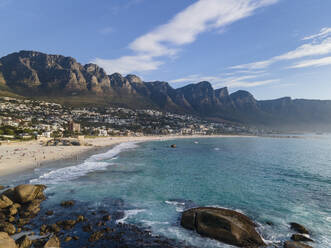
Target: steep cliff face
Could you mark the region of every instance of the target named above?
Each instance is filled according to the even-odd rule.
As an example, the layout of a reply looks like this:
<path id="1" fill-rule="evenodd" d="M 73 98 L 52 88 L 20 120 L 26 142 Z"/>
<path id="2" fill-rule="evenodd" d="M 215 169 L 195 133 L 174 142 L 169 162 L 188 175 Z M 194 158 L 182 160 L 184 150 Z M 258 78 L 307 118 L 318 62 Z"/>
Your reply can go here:
<path id="1" fill-rule="evenodd" d="M 94 64 L 88 64 L 84 66 L 84 72 L 83 72 L 85 79 L 87 83 L 87 89 L 99 95 L 99 94 L 103 94 L 105 92 L 111 92 L 112 90 L 111 86 L 110 85 L 110 80 L 108 76 L 103 69 Z"/>
<path id="2" fill-rule="evenodd" d="M 149 82 L 144 82 L 138 77 L 134 75 L 121 76 L 118 72 L 108 76 L 103 69 L 94 64 L 81 65 L 74 58 L 57 55 L 52 55 L 31 51 L 23 51 L 16 53 L 10 54 L 0 59 L 0 93 L 8 92 L 24 96 L 43 97 L 51 98 L 55 101 L 60 98 L 69 103 L 82 104 L 86 103 L 93 104 L 109 104 L 125 106 L 133 108 L 154 108 L 171 112 L 195 114 L 207 118 L 218 118 L 256 125 L 261 125 L 275 127 L 310 129 L 324 127 L 331 129 L 331 101 L 305 100 L 293 100 L 288 97 L 274 100 L 262 101 L 257 101 L 251 93 L 242 90 L 229 94 L 228 89 L 224 88 L 214 90 L 210 82 L 201 82 L 174 89 L 166 82 L 161 81 Z"/>
<path id="3" fill-rule="evenodd" d="M 13 53 L 0 59 L 2 65 L 0 69 L 8 86 L 20 92 L 29 94 L 30 93 L 44 92 L 53 93 L 60 91 L 63 93 L 76 91 L 80 92 L 87 91 L 88 83 L 84 76 L 84 67 L 78 63 L 77 63 L 75 59 L 58 55 L 49 55 L 37 52 L 29 51 L 22 51 L 18 53 Z"/>

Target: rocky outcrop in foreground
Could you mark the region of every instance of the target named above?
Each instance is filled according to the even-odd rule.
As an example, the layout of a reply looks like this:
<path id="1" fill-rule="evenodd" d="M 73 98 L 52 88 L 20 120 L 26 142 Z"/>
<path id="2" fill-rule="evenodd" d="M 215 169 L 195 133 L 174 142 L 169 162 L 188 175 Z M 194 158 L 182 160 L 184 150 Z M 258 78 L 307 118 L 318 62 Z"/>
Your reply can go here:
<path id="1" fill-rule="evenodd" d="M 192 248 L 179 241 L 169 239 L 165 237 L 152 235 L 149 230 L 142 229 L 132 225 L 119 223 L 118 220 L 124 218 L 125 214 L 121 209 L 115 208 L 122 205 L 121 201 L 114 200 L 112 207 L 106 209 L 102 207 L 92 210 L 84 203 L 78 201 L 68 200 L 60 202 L 54 206 L 54 209 L 43 209 L 41 204 L 46 198 L 43 191 L 46 187 L 43 185 L 33 185 L 27 184 L 11 188 L 3 192 L 0 191 L 0 248 L 42 248 L 75 247 L 130 247 L 134 248 L 147 247 L 173 248 L 177 247 Z M 3 186 L 2 191 L 6 189 Z"/>
<path id="2" fill-rule="evenodd" d="M 221 208 L 202 207 L 188 210 L 182 213 L 181 224 L 186 229 L 194 230 L 201 235 L 209 237 L 231 245 L 235 245 L 241 247 L 256 247 L 265 246 L 265 244 L 260 236 L 255 229 L 255 224 L 246 216 L 235 211 Z"/>
<path id="3" fill-rule="evenodd" d="M 23 184 L 25 185 L 20 185 L 14 188 L 10 188 L 0 195 L 0 248 L 27 248 L 32 245 L 32 241 L 27 236 L 23 236 L 15 242 L 9 235 L 13 235 L 28 229 L 24 227 L 29 224 L 34 217 L 40 212 L 40 205 L 46 198 L 43 192 L 47 187 L 43 185 L 39 185 Z M 53 236 L 48 239 L 35 240 L 34 247 L 60 247 L 60 242 L 56 236 Z"/>
<path id="4" fill-rule="evenodd" d="M 181 247 L 190 248 L 185 243 L 153 235 L 150 231 L 131 225 L 119 222 L 125 215 L 122 209 L 123 203 L 120 199 L 111 200 L 106 208 L 99 208 L 91 210 L 84 202 L 69 200 L 60 202 L 52 209 L 41 209 L 41 204 L 46 198 L 44 191 L 47 186 L 39 185 L 24 184 L 16 187 L 7 189 L 3 186 L 0 195 L 0 248 L 22 248 L 79 247 L 157 247 L 168 248 Z M 267 246 L 255 229 L 256 225 L 246 216 L 233 210 L 208 207 L 200 207 L 184 211 L 181 218 L 181 224 L 184 228 L 196 231 L 199 234 L 232 245 L 249 248 L 263 247 Z M 297 223 L 290 223 L 291 229 L 296 232 L 291 237 L 291 241 L 281 242 L 271 245 L 275 247 L 294 248 L 311 248 L 313 247 L 302 242 L 313 242 L 309 235 L 310 231 L 305 227 Z M 32 236 L 37 233 L 41 236 Z"/>

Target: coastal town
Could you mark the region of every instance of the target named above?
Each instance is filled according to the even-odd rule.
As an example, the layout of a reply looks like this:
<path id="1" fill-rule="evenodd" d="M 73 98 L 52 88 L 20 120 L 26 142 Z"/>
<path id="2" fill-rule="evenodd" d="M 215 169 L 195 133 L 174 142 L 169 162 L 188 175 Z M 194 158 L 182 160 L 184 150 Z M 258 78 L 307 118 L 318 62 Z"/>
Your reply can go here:
<path id="1" fill-rule="evenodd" d="M 140 109 L 136 110 L 119 107 L 82 107 L 76 108 L 55 103 L 37 100 L 21 99 L 9 97 L 0 97 L 0 140 L 27 140 L 45 138 L 52 138 L 81 136 L 92 137 L 125 136 L 167 135 L 206 135 L 229 134 L 250 134 L 254 135 L 261 134 L 262 130 L 238 124 L 226 122 L 212 122 L 193 116 L 185 114 L 177 114 L 150 109 Z"/>

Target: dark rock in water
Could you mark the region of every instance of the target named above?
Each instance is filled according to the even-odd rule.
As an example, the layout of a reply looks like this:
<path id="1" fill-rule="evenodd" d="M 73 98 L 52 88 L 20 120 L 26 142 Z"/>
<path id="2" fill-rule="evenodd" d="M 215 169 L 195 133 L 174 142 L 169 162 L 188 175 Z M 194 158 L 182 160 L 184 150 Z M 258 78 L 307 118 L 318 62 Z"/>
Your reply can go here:
<path id="1" fill-rule="evenodd" d="M 104 236 L 104 232 L 102 231 L 98 231 L 93 233 L 92 233 L 88 240 L 90 242 L 94 242 L 100 239 Z"/>
<path id="2" fill-rule="evenodd" d="M 176 144 L 173 144 L 169 147 L 173 148 L 176 148 Z"/>
<path id="3" fill-rule="evenodd" d="M 303 225 L 293 222 L 291 222 L 290 225 L 291 225 L 291 229 L 292 229 L 298 232 L 298 233 L 305 234 L 309 234 L 309 232 Z"/>
<path id="4" fill-rule="evenodd" d="M 60 248 L 60 241 L 58 237 L 54 235 L 44 244 L 44 246 L 42 247 L 47 248 Z"/>
<path id="5" fill-rule="evenodd" d="M 64 240 L 64 242 L 68 242 L 72 240 L 72 237 L 70 236 L 66 236 Z"/>
<path id="6" fill-rule="evenodd" d="M 69 230 L 71 229 L 76 225 L 77 221 L 75 220 L 67 220 L 63 221 L 58 221 L 56 224 L 61 227 L 65 230 Z"/>
<path id="7" fill-rule="evenodd" d="M 72 239 L 75 240 L 79 240 L 79 237 L 77 236 L 73 236 Z"/>
<path id="8" fill-rule="evenodd" d="M 197 231 L 201 235 L 216 239 L 227 244 L 243 247 L 257 247 L 264 246 L 265 244 L 260 236 L 255 229 L 255 225 L 247 216 L 232 210 L 208 207 L 201 207 L 188 210 L 182 213 L 181 224 L 184 228 Z"/>
<path id="9" fill-rule="evenodd" d="M 91 232 L 92 231 L 92 227 L 89 223 L 89 225 L 83 226 L 82 228 L 84 232 Z"/>
<path id="10" fill-rule="evenodd" d="M 5 232 L 0 232 L 0 248 L 17 248 L 15 241 Z"/>
<path id="11" fill-rule="evenodd" d="M 284 248 L 312 248 L 314 247 L 304 244 L 294 241 L 286 241 L 284 244 Z"/>
<path id="12" fill-rule="evenodd" d="M 299 234 L 294 234 L 291 236 L 291 240 L 296 241 L 311 242 L 313 242 L 313 240 L 303 235 Z"/>
<path id="13" fill-rule="evenodd" d="M 108 221 L 112 218 L 111 217 L 110 215 L 107 215 L 103 216 L 102 220 L 103 218 L 103 221 Z"/>
<path id="14" fill-rule="evenodd" d="M 6 188 L 5 186 L 0 185 L 0 190 L 2 190 Z"/>
<path id="15" fill-rule="evenodd" d="M 50 216 L 54 214 L 54 211 L 53 210 L 49 210 L 44 213 L 48 216 Z"/>
<path id="16" fill-rule="evenodd" d="M 63 207 L 67 207 L 66 208 L 74 206 L 75 202 L 76 201 L 71 200 L 69 201 L 65 201 L 61 202 L 61 206 Z"/>
<path id="17" fill-rule="evenodd" d="M 266 221 L 266 224 L 270 226 L 273 226 L 274 224 L 274 223 L 270 221 Z"/>
<path id="18" fill-rule="evenodd" d="M 32 245 L 32 241 L 28 238 L 29 237 L 25 235 L 23 236 L 16 241 L 16 242 L 18 246 L 18 248 L 30 248 Z"/>
<path id="19" fill-rule="evenodd" d="M 1 222 L 0 225 L 0 230 L 1 232 L 5 232 L 9 234 L 10 235 L 12 235 L 16 233 L 16 228 L 13 224 L 6 222 Z"/>
<path id="20" fill-rule="evenodd" d="M 53 223 L 50 227 L 50 231 L 54 233 L 57 233 L 61 231 L 61 229 L 58 225 L 54 223 L 54 225 Z"/>
<path id="21" fill-rule="evenodd" d="M 78 216 L 76 221 L 78 222 L 82 222 L 85 221 L 85 217 L 81 215 Z"/>

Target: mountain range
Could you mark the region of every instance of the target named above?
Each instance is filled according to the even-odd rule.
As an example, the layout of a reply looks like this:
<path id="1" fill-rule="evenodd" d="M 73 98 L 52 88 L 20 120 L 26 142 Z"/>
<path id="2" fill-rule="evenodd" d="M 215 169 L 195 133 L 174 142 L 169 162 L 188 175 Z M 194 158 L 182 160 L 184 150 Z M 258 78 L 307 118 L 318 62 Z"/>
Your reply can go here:
<path id="1" fill-rule="evenodd" d="M 163 81 L 145 82 L 135 75 L 122 76 L 119 72 L 108 76 L 103 69 L 94 64 L 82 65 L 73 58 L 60 55 L 51 55 L 34 51 L 20 51 L 0 58 L 0 94 L 42 99 L 50 99 L 56 102 L 75 105 L 93 105 L 104 106 L 111 105 L 135 108 L 150 108 L 177 113 L 186 113 L 199 116 L 206 119 L 217 121 L 229 121 L 243 123 L 250 125 L 274 128 L 280 130 L 303 131 L 331 131 L 331 100 L 316 100 L 294 99 L 288 97 L 272 100 L 259 101 L 250 93 L 242 90 L 229 94 L 227 87 L 214 90 L 210 83 L 205 81 L 194 84 L 190 84 L 180 88 L 173 88 L 168 83 Z"/>

